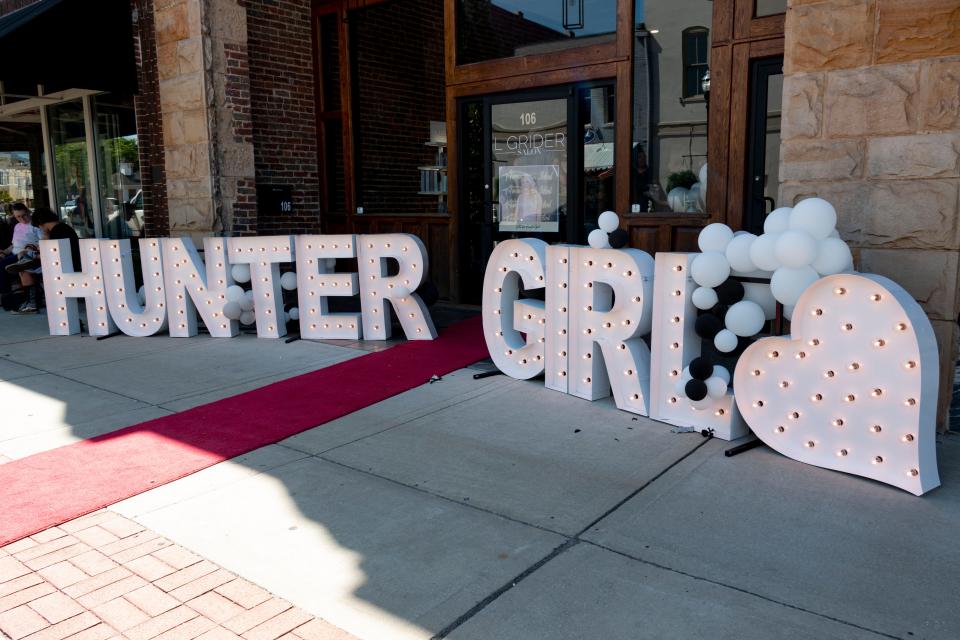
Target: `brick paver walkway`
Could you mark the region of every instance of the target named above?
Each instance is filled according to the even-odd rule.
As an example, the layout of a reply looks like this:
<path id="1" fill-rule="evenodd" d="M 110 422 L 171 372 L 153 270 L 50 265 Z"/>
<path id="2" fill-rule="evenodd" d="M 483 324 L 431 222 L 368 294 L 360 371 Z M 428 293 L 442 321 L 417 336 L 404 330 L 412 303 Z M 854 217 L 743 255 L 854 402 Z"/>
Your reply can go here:
<path id="1" fill-rule="evenodd" d="M 319 619 L 180 546 L 115 513 L 102 510 L 0 548 L 0 635 L 12 640 L 106 640 L 116 638 L 136 640 L 350 640 L 353 636 Z"/>

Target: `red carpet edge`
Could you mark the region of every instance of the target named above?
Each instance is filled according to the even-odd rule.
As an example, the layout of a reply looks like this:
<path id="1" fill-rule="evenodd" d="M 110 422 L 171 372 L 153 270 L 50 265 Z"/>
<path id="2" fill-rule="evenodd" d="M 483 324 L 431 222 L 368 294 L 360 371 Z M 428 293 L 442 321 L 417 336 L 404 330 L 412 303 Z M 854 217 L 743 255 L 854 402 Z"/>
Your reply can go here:
<path id="1" fill-rule="evenodd" d="M 261 388 L 59 448 L 0 465 L 0 546 L 4 545 L 178 479 L 208 467 L 323 424 L 428 382 L 432 374 L 443 375 L 488 357 L 479 316 L 445 328 L 435 341 L 410 341 Z"/>

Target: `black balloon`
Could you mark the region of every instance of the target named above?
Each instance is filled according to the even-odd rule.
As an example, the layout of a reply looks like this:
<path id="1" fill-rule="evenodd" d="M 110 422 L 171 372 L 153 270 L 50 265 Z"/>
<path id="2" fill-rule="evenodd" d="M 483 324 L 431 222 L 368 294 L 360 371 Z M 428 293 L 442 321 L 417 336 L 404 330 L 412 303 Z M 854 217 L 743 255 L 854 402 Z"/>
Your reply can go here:
<path id="1" fill-rule="evenodd" d="M 710 309 L 710 313 L 715 316 L 719 318 L 722 322 L 725 321 L 725 317 L 728 310 L 729 310 L 729 306 L 724 304 L 719 303 Z"/>
<path id="2" fill-rule="evenodd" d="M 723 329 L 723 321 L 719 318 L 711 314 L 704 314 L 697 317 L 695 324 L 695 331 L 698 336 L 705 340 L 713 340 L 719 331 Z"/>
<path id="3" fill-rule="evenodd" d="M 611 247 L 617 249 L 624 247 L 628 244 L 629 236 L 626 230 L 619 228 L 608 234 L 608 241 Z"/>
<path id="4" fill-rule="evenodd" d="M 711 376 L 713 371 L 713 364 L 706 358 L 701 356 L 693 359 L 690 363 L 689 368 L 690 375 L 696 380 L 705 380 Z"/>
<path id="5" fill-rule="evenodd" d="M 688 381 L 685 386 L 685 395 L 691 400 L 697 401 L 705 398 L 707 394 L 707 387 L 704 381 L 695 379 Z"/>
<path id="6" fill-rule="evenodd" d="M 744 287 L 739 281 L 732 278 L 728 278 L 715 289 L 720 303 L 727 305 L 731 305 L 743 299 L 744 295 Z"/>

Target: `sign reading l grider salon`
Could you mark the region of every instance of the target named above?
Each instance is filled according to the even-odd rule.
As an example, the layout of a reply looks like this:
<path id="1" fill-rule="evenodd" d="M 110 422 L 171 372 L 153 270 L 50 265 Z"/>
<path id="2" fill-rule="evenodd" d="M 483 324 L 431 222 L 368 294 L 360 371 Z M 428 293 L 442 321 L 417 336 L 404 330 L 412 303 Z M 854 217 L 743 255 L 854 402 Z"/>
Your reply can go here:
<path id="1" fill-rule="evenodd" d="M 691 266 L 701 254 L 660 253 L 655 259 L 640 250 L 548 245 L 532 238 L 500 242 L 488 264 L 484 282 L 483 327 L 491 358 L 504 373 L 520 380 L 544 375 L 546 387 L 592 401 L 612 394 L 618 408 L 666 423 L 712 429 L 719 438 L 735 439 L 751 430 L 775 450 L 808 464 L 869 477 L 920 495 L 939 485 L 934 445 L 938 363 L 932 328 L 921 308 L 900 286 L 880 276 L 847 272 L 820 278 L 805 288 L 792 310 L 794 335 L 760 339 L 745 350 L 718 393 L 694 402 L 676 386 L 702 351 L 694 327 L 697 317 Z M 433 339 L 436 335 L 428 310 L 414 292 L 427 272 L 426 249 L 415 235 L 289 236 L 205 239 L 205 262 L 189 239 L 148 239 L 140 241 L 145 292 L 141 305 L 135 287 L 129 240 L 81 240 L 81 270 L 74 271 L 67 240 L 44 241 L 41 248 L 51 334 L 66 335 L 79 332 L 77 298 L 85 298 L 90 334 L 106 335 L 118 330 L 132 336 L 149 336 L 167 328 L 173 337 L 196 336 L 198 314 L 213 337 L 237 336 L 239 323 L 223 315 L 235 265 L 248 265 L 259 337 L 278 337 L 285 334 L 279 264 L 295 261 L 301 335 L 305 338 L 386 339 L 390 334 L 390 313 L 395 312 L 408 339 Z M 327 297 L 361 295 L 361 314 L 329 314 Z M 358 273 L 332 273 L 332 258 L 358 258 Z M 544 289 L 543 300 L 519 297 L 521 281 L 525 290 Z M 392 259 L 400 266 L 396 275 L 386 275 L 385 261 Z"/>

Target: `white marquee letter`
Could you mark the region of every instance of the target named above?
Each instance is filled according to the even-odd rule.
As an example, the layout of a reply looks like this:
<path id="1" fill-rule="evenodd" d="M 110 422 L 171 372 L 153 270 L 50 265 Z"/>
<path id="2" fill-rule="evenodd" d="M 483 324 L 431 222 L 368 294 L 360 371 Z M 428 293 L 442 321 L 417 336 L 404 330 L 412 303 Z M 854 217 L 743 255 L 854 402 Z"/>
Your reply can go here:
<path id="1" fill-rule="evenodd" d="M 108 313 L 103 278 L 103 272 L 99 250 L 99 241 L 95 239 L 80 240 L 82 270 L 75 273 L 69 239 L 56 240 L 42 240 L 40 250 L 42 271 L 45 282 L 45 295 L 50 333 L 54 335 L 72 335 L 80 332 L 77 298 L 85 298 L 89 334 L 95 336 L 109 335 L 117 329 Z"/>
<path id="2" fill-rule="evenodd" d="M 252 290 L 255 302 L 257 337 L 276 338 L 286 335 L 287 331 L 284 321 L 284 307 L 280 276 L 279 263 L 293 261 L 294 241 L 293 236 L 258 236 L 254 237 L 229 237 L 229 253 L 231 264 L 250 264 Z"/>
<path id="3" fill-rule="evenodd" d="M 305 339 L 361 339 L 361 314 L 349 313 L 328 314 L 327 298 L 335 296 L 354 296 L 358 291 L 358 273 L 334 274 L 328 264 L 337 258 L 352 258 L 356 256 L 356 237 L 352 235 L 307 235 L 296 237 L 296 254 L 301 337 Z"/>
<path id="4" fill-rule="evenodd" d="M 543 301 L 518 298 L 521 280 L 527 291 L 544 287 L 544 262 L 547 244 L 536 238 L 504 240 L 496 246 L 487 264 L 483 285 L 482 310 L 484 335 L 492 361 L 504 374 L 517 379 L 529 379 L 544 372 L 544 330 L 546 321 Z"/>
<path id="5" fill-rule="evenodd" d="M 140 256 L 144 285 L 145 304 L 141 306 L 135 284 L 130 239 L 100 239 L 100 245 L 108 306 L 112 317 L 121 331 L 129 336 L 142 337 L 149 336 L 167 328 L 160 243 L 158 239 L 140 239 Z"/>
<path id="6" fill-rule="evenodd" d="M 171 337 L 191 337 L 197 335 L 197 313 L 199 313 L 212 337 L 232 337 L 239 334 L 238 323 L 227 319 L 223 314 L 223 306 L 226 300 L 226 290 L 232 283 L 226 251 L 226 238 L 204 238 L 205 262 L 200 258 L 192 240 L 185 238 L 161 238 L 164 287 L 166 291 L 169 320 L 169 332 Z"/>
<path id="7" fill-rule="evenodd" d="M 437 334 L 428 310 L 418 295 L 413 293 L 427 277 L 428 265 L 426 250 L 422 242 L 418 237 L 408 234 L 379 234 L 375 235 L 363 235 L 358 238 L 358 265 L 361 293 L 361 302 L 364 338 L 371 340 L 385 340 L 391 336 L 391 306 L 395 310 L 406 337 L 411 340 L 435 339 Z M 395 259 L 399 265 L 399 273 L 394 276 L 385 276 L 385 263 L 386 259 Z"/>
<path id="8" fill-rule="evenodd" d="M 571 266 L 569 392 L 573 395 L 591 400 L 607 396 L 612 388 L 617 408 L 646 416 L 649 391 L 649 371 L 650 353 L 641 336 L 650 332 L 654 260 L 647 252 L 633 249 L 607 249 L 575 248 L 570 251 Z"/>
<path id="9" fill-rule="evenodd" d="M 651 418 L 674 425 L 714 430 L 714 435 L 725 440 L 732 440 L 746 435 L 748 431 L 736 407 L 732 390 L 703 409 L 697 411 L 685 395 L 677 392 L 676 387 L 684 368 L 701 353 L 701 342 L 694 329 L 698 311 L 692 302 L 692 292 L 696 287 L 689 275 L 689 266 L 696 254 L 660 252 L 656 255 L 651 378 Z"/>

